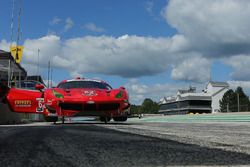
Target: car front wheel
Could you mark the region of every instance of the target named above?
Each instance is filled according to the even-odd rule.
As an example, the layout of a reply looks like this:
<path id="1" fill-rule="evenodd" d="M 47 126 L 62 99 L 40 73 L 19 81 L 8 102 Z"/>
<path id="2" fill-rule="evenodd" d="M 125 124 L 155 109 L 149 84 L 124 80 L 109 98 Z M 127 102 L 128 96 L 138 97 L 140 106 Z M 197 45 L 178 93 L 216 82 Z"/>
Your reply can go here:
<path id="1" fill-rule="evenodd" d="M 45 116 L 45 121 L 48 122 L 54 122 L 54 123 L 58 121 L 58 117 L 53 117 Z"/>
<path id="2" fill-rule="evenodd" d="M 100 121 L 103 122 L 107 123 L 108 122 L 111 120 L 111 117 L 100 117 Z"/>
<path id="3" fill-rule="evenodd" d="M 119 122 L 123 122 L 127 121 L 127 116 L 123 116 L 121 117 L 116 117 L 112 118 L 115 119 L 113 120 Z"/>

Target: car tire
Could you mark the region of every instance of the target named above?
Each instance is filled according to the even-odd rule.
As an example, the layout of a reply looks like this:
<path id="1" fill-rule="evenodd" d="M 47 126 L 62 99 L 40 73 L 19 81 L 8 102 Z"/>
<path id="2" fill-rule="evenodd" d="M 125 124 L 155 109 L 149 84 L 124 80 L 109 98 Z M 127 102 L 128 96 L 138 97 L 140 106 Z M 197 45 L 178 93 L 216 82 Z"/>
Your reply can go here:
<path id="1" fill-rule="evenodd" d="M 111 120 L 111 117 L 100 117 L 100 121 L 103 122 L 107 123 L 108 122 Z"/>
<path id="2" fill-rule="evenodd" d="M 123 122 L 127 121 L 127 116 L 123 116 L 121 117 L 116 117 L 112 118 L 115 120 L 113 121 L 119 122 Z"/>
<path id="3" fill-rule="evenodd" d="M 45 121 L 48 122 L 54 122 L 54 123 L 58 121 L 58 117 L 53 117 L 45 116 Z"/>

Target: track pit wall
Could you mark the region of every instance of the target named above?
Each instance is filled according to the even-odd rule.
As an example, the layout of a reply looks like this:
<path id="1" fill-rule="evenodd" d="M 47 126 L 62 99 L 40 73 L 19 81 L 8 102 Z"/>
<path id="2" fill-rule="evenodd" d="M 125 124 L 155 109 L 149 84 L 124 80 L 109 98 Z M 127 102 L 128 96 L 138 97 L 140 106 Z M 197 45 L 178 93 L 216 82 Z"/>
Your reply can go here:
<path id="1" fill-rule="evenodd" d="M 11 111 L 10 110 L 7 104 L 1 103 L 0 101 L 0 124 L 16 124 L 21 123 L 21 117 L 19 113 L 15 113 Z"/>

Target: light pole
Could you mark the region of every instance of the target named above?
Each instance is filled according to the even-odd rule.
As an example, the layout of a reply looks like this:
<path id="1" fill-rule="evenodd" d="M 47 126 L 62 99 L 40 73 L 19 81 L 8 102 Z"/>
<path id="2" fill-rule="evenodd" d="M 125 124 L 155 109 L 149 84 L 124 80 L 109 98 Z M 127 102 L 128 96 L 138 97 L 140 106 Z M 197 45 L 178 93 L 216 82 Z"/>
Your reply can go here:
<path id="1" fill-rule="evenodd" d="M 237 102 L 238 108 L 238 112 L 240 112 L 240 108 L 239 99 L 239 93 L 237 93 Z"/>
<path id="2" fill-rule="evenodd" d="M 40 49 L 38 49 L 38 55 L 37 68 L 37 81 L 39 81 L 39 59 Z"/>
<path id="3" fill-rule="evenodd" d="M 49 89 L 50 85 L 49 87 L 50 84 L 50 80 L 49 82 L 50 78 L 50 59 L 48 62 L 48 78 L 47 85 Z"/>

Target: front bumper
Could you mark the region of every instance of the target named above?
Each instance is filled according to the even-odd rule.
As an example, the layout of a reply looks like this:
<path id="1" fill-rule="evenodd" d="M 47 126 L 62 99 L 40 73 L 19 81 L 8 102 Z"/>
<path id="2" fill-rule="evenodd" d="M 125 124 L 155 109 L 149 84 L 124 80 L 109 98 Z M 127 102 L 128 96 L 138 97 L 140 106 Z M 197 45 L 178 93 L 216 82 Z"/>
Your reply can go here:
<path id="1" fill-rule="evenodd" d="M 87 103 L 80 104 L 82 103 L 73 103 L 65 102 L 67 103 L 63 102 L 65 103 L 60 103 L 59 106 L 63 110 L 68 110 L 81 112 L 84 111 L 111 111 L 118 110 L 120 107 L 120 103 L 95 103 L 91 104 Z"/>

